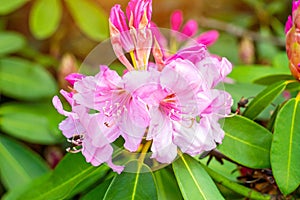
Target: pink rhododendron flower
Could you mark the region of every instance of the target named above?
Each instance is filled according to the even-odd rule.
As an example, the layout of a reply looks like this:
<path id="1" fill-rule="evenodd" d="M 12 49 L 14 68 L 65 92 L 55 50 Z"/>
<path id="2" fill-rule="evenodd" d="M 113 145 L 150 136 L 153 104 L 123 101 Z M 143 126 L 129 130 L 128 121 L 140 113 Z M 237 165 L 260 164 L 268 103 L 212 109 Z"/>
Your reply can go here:
<path id="1" fill-rule="evenodd" d="M 105 162 L 115 171 L 119 173 L 125 168 L 112 163 L 112 156 L 114 151 L 113 144 L 116 139 L 120 137 L 124 138 L 124 148 L 131 152 L 137 152 L 143 142 L 151 143 L 151 158 L 161 163 L 171 163 L 176 158 L 178 150 L 193 156 L 211 150 L 221 143 L 224 136 L 224 132 L 218 121 L 231 113 L 232 97 L 226 92 L 214 88 L 223 81 L 231 71 L 233 65 L 225 58 L 218 58 L 207 51 L 206 45 L 213 43 L 218 34 L 214 31 L 202 35 L 198 42 L 187 45 L 172 55 L 166 55 L 162 45 L 165 41 L 160 39 L 161 35 L 154 23 L 150 22 L 152 9 L 150 0 L 131 0 L 128 4 L 126 11 L 126 17 L 119 5 L 114 6 L 111 11 L 110 20 L 111 41 L 115 52 L 119 59 L 127 68 L 123 75 L 119 75 L 107 66 L 101 64 L 99 72 L 94 76 L 87 76 L 80 74 L 72 74 L 66 77 L 72 88 L 71 92 L 60 91 L 72 107 L 70 112 L 64 110 L 62 104 L 56 95 L 53 99 L 53 103 L 58 112 L 67 117 L 64 121 L 60 123 L 59 128 L 75 147 L 68 150 L 72 152 L 81 151 L 87 161 L 96 166 Z M 182 23 L 182 14 L 179 10 L 171 16 L 173 30 L 180 30 Z M 197 25 L 192 22 L 188 22 L 181 31 L 188 37 L 193 36 L 197 29 Z M 130 52 L 131 62 L 124 56 L 124 50 Z M 148 62 L 151 51 L 155 62 Z"/>

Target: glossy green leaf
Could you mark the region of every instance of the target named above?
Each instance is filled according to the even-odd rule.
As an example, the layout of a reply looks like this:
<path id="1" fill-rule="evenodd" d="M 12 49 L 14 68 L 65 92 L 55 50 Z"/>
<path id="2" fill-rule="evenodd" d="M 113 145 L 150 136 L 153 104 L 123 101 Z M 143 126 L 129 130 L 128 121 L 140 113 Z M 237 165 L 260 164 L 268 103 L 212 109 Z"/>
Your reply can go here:
<path id="1" fill-rule="evenodd" d="M 157 193 L 156 189 L 153 175 L 150 168 L 146 165 L 142 164 L 141 166 L 137 161 L 130 161 L 126 166 L 125 170 L 119 175 L 115 176 L 110 185 L 103 199 L 104 200 L 112 200 L 116 199 L 121 200 L 141 200 L 139 199 L 148 200 L 157 200 Z M 128 170 L 133 172 L 125 172 Z"/>
<path id="2" fill-rule="evenodd" d="M 24 47 L 26 42 L 24 37 L 21 35 L 15 32 L 0 32 L 0 55 L 5 54 L 14 53 L 16 52 Z"/>
<path id="3" fill-rule="evenodd" d="M 173 173 L 167 168 L 163 168 L 154 172 L 154 174 L 157 186 L 158 198 L 160 200 L 168 200 L 170 199 L 175 200 L 179 200 L 183 199 L 178 185 L 175 177 Z"/>
<path id="4" fill-rule="evenodd" d="M 49 169 L 46 164 L 37 154 L 26 147 L 13 140 L 3 136 L 4 135 L 0 135 L 0 172 L 3 182 L 8 189 L 13 189 L 19 186 L 26 185 L 32 180 L 46 173 Z"/>
<path id="5" fill-rule="evenodd" d="M 0 13 L 0 14 L 4 15 L 14 11 L 23 5 L 30 0 L 1 0 Z"/>
<path id="6" fill-rule="evenodd" d="M 248 65 L 244 66 L 235 66 L 232 71 L 229 75 L 229 77 L 239 82 L 245 83 L 250 83 L 262 77 L 278 74 L 285 74 L 289 75 L 290 73 L 288 69 L 280 69 L 268 66 L 258 65 L 252 65 L 246 66 Z"/>
<path id="7" fill-rule="evenodd" d="M 0 90 L 4 95 L 20 99 L 29 100 L 39 99 L 47 97 L 51 97 L 55 94 L 57 90 L 57 86 L 54 80 L 50 74 L 43 68 L 36 64 L 30 62 L 23 59 L 17 58 L 4 58 L 0 60 Z"/>
<path id="8" fill-rule="evenodd" d="M 296 99 L 292 99 L 287 102 L 280 110 L 277 116 L 274 127 L 274 133 L 272 145 L 271 150 L 271 160 L 272 170 L 277 184 L 282 193 L 286 195 L 294 191 L 300 184 L 300 173 L 299 169 L 300 163 L 300 113 L 300 100 L 299 95 Z"/>
<path id="9" fill-rule="evenodd" d="M 204 168 L 213 179 L 215 182 L 233 191 L 246 197 L 248 198 L 246 199 L 261 200 L 270 200 L 271 198 L 271 196 L 262 194 L 254 190 L 249 189 L 248 187 L 243 186 L 240 184 L 231 180 L 230 180 L 221 174 L 209 168 L 210 167 L 203 166 Z"/>
<path id="10" fill-rule="evenodd" d="M 174 172 L 180 189 L 184 199 L 186 200 L 203 199 L 207 200 L 216 199 L 224 199 L 214 183 L 211 178 L 203 168 L 201 164 L 188 155 L 182 155 L 172 164 L 173 166 Z"/>
<path id="11" fill-rule="evenodd" d="M 109 36 L 108 27 L 108 18 L 103 10 L 97 5 L 88 0 L 65 0 L 66 3 L 71 14 L 80 30 L 93 40 L 100 41 L 107 38 Z"/>
<path id="12" fill-rule="evenodd" d="M 65 199 L 68 195 L 75 187 L 75 186 L 79 184 L 84 180 L 85 180 L 87 176 L 97 170 L 104 171 L 108 171 L 109 169 L 107 166 L 103 165 L 97 168 L 87 163 L 86 162 L 83 156 L 79 153 L 80 154 L 68 154 L 59 164 L 48 178 L 44 180 L 34 180 L 24 193 L 20 195 L 18 199 L 27 200 L 42 200 L 46 199 L 48 200 Z"/>
<path id="13" fill-rule="evenodd" d="M 223 128 L 225 132 L 225 136 L 222 143 L 218 148 L 223 154 L 235 161 L 247 167 L 252 168 L 270 168 L 270 151 L 272 138 L 272 134 L 266 129 L 253 121 L 241 116 L 233 116 L 225 119 L 224 127 Z"/>
<path id="14" fill-rule="evenodd" d="M 30 12 L 29 23 L 30 30 L 37 39 L 44 39 L 49 37 L 57 30 L 62 15 L 62 11 L 61 4 L 60 0 L 36 0 L 34 3 L 32 8 Z"/>
<path id="15" fill-rule="evenodd" d="M 262 85 L 269 85 L 274 84 L 280 81 L 288 80 L 292 80 L 294 79 L 293 76 L 285 74 L 279 74 L 277 75 L 273 75 L 262 77 L 256 80 L 254 80 L 254 83 Z"/>
<path id="16" fill-rule="evenodd" d="M 111 183 L 112 180 L 108 180 L 104 181 L 104 182 L 100 184 L 85 195 L 79 200 L 88 200 L 103 199 L 104 196 L 108 188 Z"/>
<path id="17" fill-rule="evenodd" d="M 80 193 L 86 192 L 90 187 L 95 187 L 93 186 L 102 179 L 108 173 L 107 170 L 103 170 L 102 168 L 98 168 L 98 169 L 89 174 L 85 179 L 72 190 L 68 196 L 68 200 L 69 199 Z M 104 194 L 103 195 L 104 197 Z"/>
<path id="18" fill-rule="evenodd" d="M 58 124 L 62 121 L 64 117 L 57 113 L 49 100 L 49 103 L 11 103 L 3 104 L 0 109 L 0 128 L 5 132 L 13 136 L 18 138 L 32 143 L 47 144 L 51 144 L 61 142 L 63 137 L 59 129 L 58 128 Z"/>
<path id="19" fill-rule="evenodd" d="M 290 81 L 281 81 L 271 85 L 258 94 L 249 104 L 243 114 L 245 116 L 249 118 L 250 119 L 255 119 L 267 106 L 271 104 L 273 100 L 277 97 L 283 92 L 287 85 Z"/>

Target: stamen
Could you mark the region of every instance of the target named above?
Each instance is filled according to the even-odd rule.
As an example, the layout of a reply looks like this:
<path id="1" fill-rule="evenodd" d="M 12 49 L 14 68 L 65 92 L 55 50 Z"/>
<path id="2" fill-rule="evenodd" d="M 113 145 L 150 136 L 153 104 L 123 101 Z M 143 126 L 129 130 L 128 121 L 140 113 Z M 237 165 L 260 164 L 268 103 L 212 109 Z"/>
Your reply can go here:
<path id="1" fill-rule="evenodd" d="M 135 56 L 133 51 L 130 51 L 130 55 L 133 63 L 134 69 L 137 70 L 138 68 L 137 69 L 137 64 Z"/>

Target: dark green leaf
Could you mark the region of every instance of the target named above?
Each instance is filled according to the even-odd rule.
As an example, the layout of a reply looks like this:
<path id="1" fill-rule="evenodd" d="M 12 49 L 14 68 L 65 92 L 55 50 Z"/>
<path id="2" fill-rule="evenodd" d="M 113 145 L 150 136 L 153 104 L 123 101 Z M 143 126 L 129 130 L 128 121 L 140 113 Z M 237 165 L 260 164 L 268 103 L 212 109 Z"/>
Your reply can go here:
<path id="1" fill-rule="evenodd" d="M 182 194 L 185 200 L 202 199 L 208 200 L 215 199 L 224 199 L 218 190 L 211 178 L 203 168 L 202 165 L 195 160 L 191 157 L 187 155 L 180 155 L 180 157 L 172 164 L 178 184 L 180 188 Z"/>
<path id="2" fill-rule="evenodd" d="M 170 199 L 175 200 L 179 200 L 183 199 L 178 185 L 175 177 L 173 173 L 166 168 L 164 168 L 154 172 L 154 174 L 157 186 L 158 198 L 160 200 L 168 200 Z"/>
<path id="3" fill-rule="evenodd" d="M 281 81 L 271 85 L 257 95 L 249 104 L 243 114 L 245 116 L 249 118 L 250 119 L 255 119 L 267 106 L 271 104 L 273 100 L 277 97 L 283 92 L 287 85 L 290 81 Z"/>
<path id="4" fill-rule="evenodd" d="M 107 180 L 100 184 L 92 190 L 85 195 L 79 200 L 88 200 L 103 199 L 104 196 L 108 188 L 111 183 L 112 180 L 108 179 L 110 180 Z"/>
<path id="5" fill-rule="evenodd" d="M 74 19 L 77 25 L 81 30 L 84 33 L 93 40 L 100 41 L 107 38 L 109 36 L 108 31 L 108 18 L 103 10 L 98 6 L 90 1 L 86 0 L 67 0 L 65 1 L 68 7 L 70 12 Z"/>
<path id="6" fill-rule="evenodd" d="M 0 13 L 1 14 L 8 14 L 13 11 L 14 11 L 23 5 L 30 0 L 1 0 Z"/>
<path id="7" fill-rule="evenodd" d="M 22 186 L 27 184 L 32 180 L 46 173 L 49 169 L 46 164 L 37 154 L 20 144 L 15 141 L 1 135 L 0 136 L 0 165 L 1 177 L 6 187 L 11 190 L 19 186 Z"/>
<path id="8" fill-rule="evenodd" d="M 86 191 L 91 187 L 93 187 L 96 182 L 100 182 L 98 181 L 102 179 L 101 178 L 105 177 L 106 173 L 107 175 L 107 170 L 103 170 L 103 169 L 99 167 L 99 168 L 88 175 L 81 183 L 76 186 L 68 196 L 68 199 L 78 194 Z M 106 191 L 105 189 L 104 193 Z M 104 197 L 104 194 L 103 195 Z"/>
<path id="9" fill-rule="evenodd" d="M 299 95 L 296 99 L 292 99 L 287 102 L 280 110 L 277 116 L 274 127 L 274 133 L 272 145 L 271 150 L 271 163 L 274 176 L 277 184 L 282 193 L 286 195 L 294 191 L 300 184 L 300 173 L 299 169 L 300 163 L 300 113 Z"/>
<path id="10" fill-rule="evenodd" d="M 57 86 L 54 80 L 51 76 L 45 69 L 41 67 L 36 64 L 30 62 L 19 58 L 4 58 L 0 60 L 0 91 L 5 95 L 16 98 L 21 99 L 30 100 L 43 98 L 47 97 L 51 97 L 55 94 L 57 90 Z"/>
<path id="11" fill-rule="evenodd" d="M 273 75 L 262 77 L 256 80 L 254 80 L 254 83 L 263 85 L 267 85 L 274 84 L 280 81 L 286 80 L 290 80 L 294 79 L 293 76 L 285 74 L 279 74 L 277 75 Z"/>
<path id="12" fill-rule="evenodd" d="M 44 39 L 50 37 L 57 29 L 58 28 L 62 13 L 61 3 L 60 0 L 36 0 L 30 12 L 29 23 L 30 30 L 37 39 Z"/>
<path id="13" fill-rule="evenodd" d="M 21 35 L 17 33 L 13 32 L 0 32 L 0 55 L 5 54 L 14 53 L 16 52 L 24 47 L 26 42 L 24 37 Z"/>
<path id="14" fill-rule="evenodd" d="M 156 189 L 153 175 L 150 168 L 146 165 L 142 164 L 142 165 L 137 161 L 132 161 L 127 164 L 124 172 L 119 175 L 115 176 L 110 185 L 103 199 L 106 200 L 112 200 L 116 199 L 121 200 L 141 200 L 139 199 L 148 200 L 153 200 L 157 199 L 157 193 Z M 129 172 L 125 172 L 129 169 L 135 173 Z"/>
<path id="15" fill-rule="evenodd" d="M 75 187 L 77 185 L 84 180 L 85 180 L 88 175 L 97 170 L 109 171 L 109 168 L 104 165 L 97 167 L 92 166 L 86 162 L 83 156 L 79 153 L 80 154 L 68 154 L 59 164 L 48 178 L 42 181 L 38 179 L 32 182 L 28 189 L 17 199 L 28 200 L 42 200 L 46 199 L 48 200 L 65 199 L 68 195 Z"/>
<path id="16" fill-rule="evenodd" d="M 222 143 L 218 148 L 223 154 L 235 161 L 247 167 L 252 168 L 270 168 L 270 149 L 271 145 L 272 135 L 268 130 L 256 123 L 244 117 L 240 116 L 236 116 L 234 117 L 226 118 L 223 128 L 225 132 L 225 136 Z"/>

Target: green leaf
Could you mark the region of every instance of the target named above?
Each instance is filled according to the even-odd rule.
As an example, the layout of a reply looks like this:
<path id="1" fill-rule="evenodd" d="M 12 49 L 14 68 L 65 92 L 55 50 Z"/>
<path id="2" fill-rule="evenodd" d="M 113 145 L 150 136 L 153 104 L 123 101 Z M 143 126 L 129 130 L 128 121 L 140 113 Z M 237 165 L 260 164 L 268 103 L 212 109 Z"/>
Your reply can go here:
<path id="1" fill-rule="evenodd" d="M 271 146 L 272 134 L 266 129 L 253 121 L 241 116 L 233 116 L 225 119 L 224 127 L 223 128 L 225 132 L 225 136 L 222 143 L 218 148 L 223 154 L 235 161 L 247 167 L 257 169 L 270 167 L 270 150 Z"/>
<path id="2" fill-rule="evenodd" d="M 170 199 L 175 200 L 179 200 L 183 199 L 178 185 L 173 173 L 167 168 L 163 168 L 154 172 L 154 174 L 157 186 L 158 198 L 160 200 L 168 200 Z"/>
<path id="3" fill-rule="evenodd" d="M 233 191 L 246 197 L 248 198 L 246 199 L 261 200 L 270 200 L 271 198 L 272 197 L 268 195 L 264 195 L 254 190 L 252 190 L 233 181 L 228 179 L 219 173 L 213 170 L 206 166 L 203 166 L 204 168 L 213 179 L 215 182 Z"/>
<path id="4" fill-rule="evenodd" d="M 63 121 L 63 116 L 57 113 L 49 100 L 49 103 L 12 103 L 2 104 L 0 111 L 0 128 L 5 132 L 13 136 L 18 138 L 32 143 L 45 144 L 51 144 L 61 142 L 63 137 L 58 127 L 59 122 Z"/>
<path id="5" fill-rule="evenodd" d="M 34 3 L 32 8 L 30 12 L 29 21 L 29 25 L 30 29 L 34 36 L 38 39 L 44 39 L 49 37 L 57 30 L 62 15 L 62 11 L 61 4 L 60 0 L 36 0 Z"/>
<path id="6" fill-rule="evenodd" d="M 239 82 L 246 83 L 250 83 L 262 77 L 278 74 L 285 74 L 289 75 L 290 73 L 288 68 L 286 69 L 281 69 L 268 66 L 258 65 L 251 65 L 247 66 L 235 66 L 232 71 L 229 75 L 229 77 Z"/>
<path id="7" fill-rule="evenodd" d="M 299 169 L 300 163 L 300 122 L 300 106 L 299 102 L 300 100 L 299 95 L 296 99 L 292 99 L 287 102 L 280 110 L 275 121 L 274 129 L 274 133 L 272 145 L 271 150 L 271 160 L 272 170 L 277 184 L 281 192 L 286 195 L 294 191 L 300 184 L 300 173 Z"/>
<path id="8" fill-rule="evenodd" d="M 26 42 L 24 37 L 22 35 L 15 32 L 0 32 L 0 55 L 12 53 L 14 53 L 18 51 L 24 47 Z"/>
<path id="9" fill-rule="evenodd" d="M 80 193 L 85 192 L 91 187 L 92 187 L 107 174 L 107 170 L 104 170 L 100 168 L 98 168 L 98 169 L 91 173 L 79 184 L 74 188 L 68 196 L 68 200 L 69 199 Z M 106 191 L 105 189 L 104 193 Z M 104 197 L 104 194 L 103 195 Z"/>
<path id="10" fill-rule="evenodd" d="M 0 167 L 1 177 L 7 189 L 11 190 L 19 186 L 22 186 L 27 184 L 32 180 L 46 173 L 49 169 L 46 164 L 37 154 L 26 147 L 9 138 L 0 135 Z"/>
<path id="11" fill-rule="evenodd" d="M 80 200 L 88 200 L 103 199 L 104 196 L 108 188 L 111 183 L 112 180 L 108 179 L 110 180 L 107 180 L 100 184 L 96 187 L 81 198 Z"/>
<path id="12" fill-rule="evenodd" d="M 230 84 L 224 84 L 225 88 L 225 92 L 226 91 L 231 94 L 234 103 L 232 107 L 232 111 L 237 109 L 237 104 L 241 99 L 243 97 L 247 99 L 251 100 L 267 87 L 265 86 L 259 85 L 251 83 L 242 83 L 236 82 L 238 83 Z M 275 105 L 282 103 L 281 102 L 285 100 L 282 96 L 281 94 L 279 97 L 274 100 L 271 104 L 258 115 L 257 119 L 262 120 L 268 120 L 271 116 L 271 112 L 272 114 L 275 108 L 274 104 Z M 241 112 L 245 110 L 245 108 L 241 108 Z"/>
<path id="13" fill-rule="evenodd" d="M 116 199 L 121 200 L 137 200 L 141 199 L 146 200 L 157 200 L 157 193 L 156 189 L 153 175 L 150 168 L 144 164 L 140 164 L 139 161 L 132 161 L 127 164 L 124 172 L 119 175 L 115 176 L 110 185 L 103 199 L 106 200 L 112 200 Z M 126 168 L 132 170 L 136 173 L 127 172 Z"/>
<path id="14" fill-rule="evenodd" d="M 215 199 L 224 199 L 218 190 L 211 178 L 203 168 L 202 165 L 195 160 L 191 157 L 187 155 L 180 155 L 180 157 L 172 164 L 178 184 L 180 188 L 182 194 L 185 200 L 202 199 L 208 200 Z"/>
<path id="15" fill-rule="evenodd" d="M 68 154 L 59 164 L 48 178 L 42 181 L 38 179 L 32 182 L 28 189 L 24 193 L 20 195 L 18 199 L 27 200 L 42 200 L 46 199 L 48 200 L 65 199 L 68 195 L 75 187 L 75 186 L 79 184 L 84 180 L 85 180 L 88 175 L 97 170 L 104 171 L 108 171 L 109 169 L 107 166 L 103 165 L 97 168 L 87 163 L 82 155 L 83 154 Z"/>
<path id="16" fill-rule="evenodd" d="M 0 90 L 4 95 L 15 98 L 27 100 L 32 100 L 39 99 L 47 97 L 51 97 L 55 94 L 57 90 L 57 86 L 54 80 L 48 72 L 43 68 L 38 65 L 22 59 L 18 58 L 4 58 L 0 60 Z"/>
<path id="17" fill-rule="evenodd" d="M 269 85 L 274 84 L 280 81 L 286 80 L 290 80 L 294 79 L 293 76 L 285 74 L 279 74 L 277 75 L 273 75 L 262 77 L 256 80 L 254 80 L 254 83 L 262 85 Z"/>
<path id="18" fill-rule="evenodd" d="M 11 12 L 15 11 L 17 9 L 22 6 L 30 0 L 1 0 L 0 13 L 1 14 L 3 15 L 8 14 Z"/>
<path id="19" fill-rule="evenodd" d="M 103 10 L 97 5 L 87 0 L 65 0 L 69 10 L 77 25 L 84 34 L 85 34 L 92 39 L 96 41 L 100 41 L 107 38 L 109 36 L 108 25 L 108 18 Z"/>
<path id="20" fill-rule="evenodd" d="M 257 95 L 249 104 L 243 114 L 244 116 L 249 118 L 250 119 L 255 119 L 267 106 L 271 104 L 273 100 L 277 97 L 283 92 L 287 85 L 291 81 L 281 81 L 271 85 Z"/>

